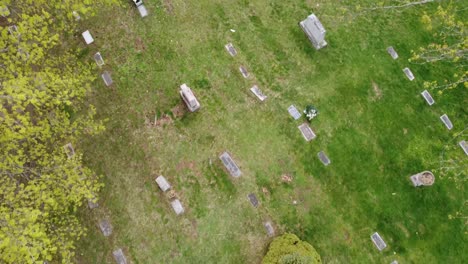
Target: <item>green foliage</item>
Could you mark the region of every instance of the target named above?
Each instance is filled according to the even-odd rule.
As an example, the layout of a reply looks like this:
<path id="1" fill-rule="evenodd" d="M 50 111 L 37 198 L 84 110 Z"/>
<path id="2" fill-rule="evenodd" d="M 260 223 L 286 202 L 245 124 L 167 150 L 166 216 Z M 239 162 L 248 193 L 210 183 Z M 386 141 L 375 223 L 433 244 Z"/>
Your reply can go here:
<path id="1" fill-rule="evenodd" d="M 296 235 L 287 233 L 274 239 L 271 243 L 268 251 L 262 261 L 262 264 L 314 264 L 321 263 L 321 259 L 320 256 L 309 242 L 301 241 Z"/>

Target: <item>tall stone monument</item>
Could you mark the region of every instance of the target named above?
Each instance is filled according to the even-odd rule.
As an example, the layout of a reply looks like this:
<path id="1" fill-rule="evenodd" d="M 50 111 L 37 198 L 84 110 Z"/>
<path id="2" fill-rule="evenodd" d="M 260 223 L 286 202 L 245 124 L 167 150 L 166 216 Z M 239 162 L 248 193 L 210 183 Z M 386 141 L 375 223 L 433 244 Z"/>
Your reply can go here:
<path id="1" fill-rule="evenodd" d="M 308 37 L 309 39 L 312 43 L 314 47 L 318 50 L 326 46 L 327 42 L 326 43 L 325 38 L 326 31 L 325 29 L 317 17 L 313 14 L 311 14 L 304 20 L 299 23 L 302 29 Z"/>

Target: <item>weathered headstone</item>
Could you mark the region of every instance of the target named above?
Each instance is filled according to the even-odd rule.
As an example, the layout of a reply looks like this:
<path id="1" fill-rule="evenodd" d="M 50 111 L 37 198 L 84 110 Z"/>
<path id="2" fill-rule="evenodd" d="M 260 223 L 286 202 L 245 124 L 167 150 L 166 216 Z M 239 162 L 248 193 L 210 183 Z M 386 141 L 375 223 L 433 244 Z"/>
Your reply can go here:
<path id="1" fill-rule="evenodd" d="M 158 176 L 155 180 L 159 187 L 163 192 L 165 192 L 171 188 L 171 187 L 167 180 L 162 176 Z"/>
<path id="2" fill-rule="evenodd" d="M 235 56 L 237 55 L 237 52 L 232 43 L 229 43 L 225 45 L 225 47 L 229 54 L 234 57 Z"/>
<path id="3" fill-rule="evenodd" d="M 72 158 L 75 154 L 75 153 L 74 149 L 71 143 L 69 143 L 65 145 L 64 144 L 63 148 L 68 158 Z"/>
<path id="4" fill-rule="evenodd" d="M 452 123 L 448 117 L 447 114 L 445 114 L 440 117 L 441 120 L 447 128 L 447 129 L 451 130 L 453 128 L 453 124 Z"/>
<path id="5" fill-rule="evenodd" d="M 248 78 L 250 75 L 246 68 L 244 66 L 240 66 L 239 69 L 239 70 L 244 78 Z"/>
<path id="6" fill-rule="evenodd" d="M 271 222 L 269 221 L 268 221 L 264 223 L 264 226 L 267 232 L 268 236 L 270 236 L 270 237 L 274 236 L 275 231 L 273 226 Z"/>
<path id="7" fill-rule="evenodd" d="M 435 177 L 432 172 L 428 171 L 426 171 L 410 176 L 410 179 L 413 184 L 415 187 L 422 186 L 432 186 L 435 181 Z"/>
<path id="8" fill-rule="evenodd" d="M 235 177 L 239 177 L 241 176 L 241 172 L 238 166 L 227 152 L 223 152 L 219 157 L 231 176 Z"/>
<path id="9" fill-rule="evenodd" d="M 317 17 L 313 14 L 311 14 L 304 20 L 299 23 L 302 29 L 312 43 L 314 47 L 318 50 L 326 46 L 328 44 L 327 43 L 324 38 L 325 38 L 326 31 L 321 23 Z"/>
<path id="10" fill-rule="evenodd" d="M 127 264 L 127 261 L 122 249 L 120 248 L 112 252 L 112 254 L 117 264 Z"/>
<path id="11" fill-rule="evenodd" d="M 292 105 L 288 107 L 288 111 L 291 116 L 296 120 L 300 118 L 302 114 L 300 113 L 294 105 Z"/>
<path id="12" fill-rule="evenodd" d="M 328 166 L 331 162 L 327 155 L 322 151 L 321 150 L 318 154 L 318 156 L 321 162 L 326 166 Z"/>
<path id="13" fill-rule="evenodd" d="M 94 42 L 94 40 L 90 32 L 88 31 L 90 30 L 87 30 L 83 32 L 82 35 L 87 45 L 88 43 L 88 45 Z"/>
<path id="14" fill-rule="evenodd" d="M 468 143 L 464 140 L 459 142 L 459 146 L 462 148 L 466 155 L 468 155 Z"/>
<path id="15" fill-rule="evenodd" d="M 108 220 L 102 220 L 99 222 L 99 226 L 101 230 L 101 231 L 106 238 L 112 234 L 112 227 Z"/>
<path id="16" fill-rule="evenodd" d="M 255 194 L 252 193 L 248 195 L 248 198 L 251 204 L 256 208 L 258 207 L 259 202 Z"/>
<path id="17" fill-rule="evenodd" d="M 100 67 L 104 65 L 105 63 L 100 52 L 97 52 L 94 56 L 95 61 L 98 66 Z"/>
<path id="18" fill-rule="evenodd" d="M 146 17 L 148 14 L 148 12 L 145 6 L 142 4 L 143 5 L 139 5 L 137 8 L 139 12 L 141 17 Z"/>
<path id="19" fill-rule="evenodd" d="M 299 126 L 298 127 L 298 128 L 301 132 L 306 141 L 310 141 L 316 137 L 316 135 L 315 134 L 307 123 L 304 123 Z"/>
<path id="20" fill-rule="evenodd" d="M 4 17 L 6 17 L 10 15 L 10 11 L 7 6 L 0 6 L 0 15 Z"/>
<path id="21" fill-rule="evenodd" d="M 427 90 L 424 90 L 421 94 L 426 101 L 430 106 L 434 104 L 435 102 L 431 95 L 430 94 Z"/>
<path id="22" fill-rule="evenodd" d="M 267 96 L 263 94 L 261 90 L 259 89 L 257 85 L 255 85 L 251 88 L 250 89 L 251 91 L 259 100 L 263 102 L 267 97 Z"/>
<path id="23" fill-rule="evenodd" d="M 76 21 L 82 20 L 81 19 L 81 18 L 78 12 L 76 11 L 72 11 L 72 14 Z"/>
<path id="24" fill-rule="evenodd" d="M 91 209 L 91 210 L 96 208 L 100 206 L 99 205 L 97 202 L 93 202 L 90 198 L 90 200 L 88 200 L 88 208 Z"/>
<path id="25" fill-rule="evenodd" d="M 387 51 L 394 60 L 397 59 L 398 59 L 399 56 L 398 55 L 394 48 L 391 46 L 387 48 Z"/>
<path id="26" fill-rule="evenodd" d="M 190 88 L 185 84 L 183 84 L 180 86 L 180 90 L 179 92 L 183 100 L 187 106 L 190 111 L 193 112 L 197 111 L 200 107 L 200 104 Z"/>
<path id="27" fill-rule="evenodd" d="M 415 78 L 412 72 L 409 68 L 404 68 L 403 70 L 405 74 L 410 81 L 413 81 Z"/>
<path id="28" fill-rule="evenodd" d="M 109 86 L 113 84 L 113 81 L 109 72 L 108 71 L 104 71 L 102 75 L 101 76 L 106 86 Z"/>
<path id="29" fill-rule="evenodd" d="M 179 215 L 183 213 L 184 213 L 184 209 L 180 201 L 181 200 L 176 199 L 172 201 L 171 200 L 171 205 L 176 214 Z"/>
<path id="30" fill-rule="evenodd" d="M 381 251 L 388 246 L 386 244 L 384 241 L 381 237 L 376 231 L 375 233 L 371 235 L 371 239 L 374 244 L 378 249 L 380 251 Z"/>

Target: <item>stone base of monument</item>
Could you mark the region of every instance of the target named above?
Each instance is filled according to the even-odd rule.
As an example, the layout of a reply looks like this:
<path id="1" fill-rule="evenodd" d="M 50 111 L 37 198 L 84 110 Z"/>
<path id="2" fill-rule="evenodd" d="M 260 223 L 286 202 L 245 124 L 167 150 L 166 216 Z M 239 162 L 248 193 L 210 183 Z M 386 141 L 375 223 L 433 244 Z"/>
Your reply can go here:
<path id="1" fill-rule="evenodd" d="M 435 180 L 435 176 L 429 171 L 425 171 L 411 176 L 410 179 L 415 187 L 422 186 L 430 186 L 434 184 Z"/>

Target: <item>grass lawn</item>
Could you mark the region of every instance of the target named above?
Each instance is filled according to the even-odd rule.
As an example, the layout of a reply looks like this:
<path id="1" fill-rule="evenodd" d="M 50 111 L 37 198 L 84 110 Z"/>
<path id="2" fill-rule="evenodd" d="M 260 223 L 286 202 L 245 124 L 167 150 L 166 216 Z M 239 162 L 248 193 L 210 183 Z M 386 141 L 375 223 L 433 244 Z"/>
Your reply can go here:
<path id="1" fill-rule="evenodd" d="M 458 210 L 467 196 L 450 182 L 437 178 L 433 187 L 414 188 L 409 181 L 409 175 L 439 168 L 439 157 L 446 144 L 454 144 L 453 137 L 465 127 L 468 115 L 467 89 L 453 90 L 441 96 L 434 92 L 435 105 L 429 107 L 421 96 L 423 80 L 442 79 L 445 70 L 428 65 L 412 65 L 408 61 L 411 51 L 431 41 L 431 35 L 423 30 L 419 20 L 423 10 L 434 11 L 436 4 L 385 12 L 350 12 L 353 1 L 179 0 L 147 1 L 148 17 L 142 19 L 129 1 L 121 7 L 100 11 L 100 16 L 84 22 L 83 29 L 90 29 L 96 43 L 82 51 L 83 58 L 92 62 L 92 54 L 100 50 L 106 62 L 104 69 L 111 71 L 115 84 L 109 89 L 98 78 L 90 101 L 97 106 L 99 119 L 104 120 L 107 130 L 98 137 L 83 140 L 81 147 L 88 165 L 102 175 L 106 185 L 100 196 L 100 207 L 93 211 L 83 210 L 83 218 L 90 230 L 88 236 L 79 243 L 77 258 L 78 263 L 113 263 L 111 252 L 121 246 L 132 263 L 259 263 L 271 239 L 267 235 L 262 222 L 273 221 L 277 234 L 291 232 L 314 245 L 325 263 L 390 263 L 393 259 L 403 263 L 461 263 L 468 258 L 466 247 L 466 226 L 462 219 L 449 220 L 448 215 Z M 317 14 L 327 30 L 328 47 L 316 52 L 297 24 L 312 11 Z M 307 144 L 297 128 L 304 120 L 293 121 L 286 109 L 292 103 L 302 110 L 308 103 L 316 106 L 321 113 L 310 123 L 318 138 Z M 186 209 L 186 214 L 177 217 L 153 179 L 161 173 L 170 181 Z M 198 113 L 187 113 L 178 94 L 178 87 L 186 82 L 197 95 L 202 107 Z M 244 174 L 235 180 L 226 173 L 218 157 L 225 150 L 229 151 Z M 97 220 L 108 217 L 115 229 L 111 238 L 104 238 L 97 228 Z M 380 253 L 371 242 L 370 235 L 378 231 L 389 247 Z M 249 90 L 256 83 L 269 98 L 261 104 Z M 456 127 L 449 132 L 438 119 L 446 112 Z M 316 154 L 323 149 L 333 162 L 328 167 L 322 166 Z M 253 208 L 246 197 L 254 192 L 261 201 L 258 209 Z M 239 54 L 232 58 L 223 47 L 232 41 Z M 401 70 L 410 66 L 417 79 L 410 83 Z M 385 50 L 391 44 L 401 57 L 394 61 Z M 244 79 L 237 68 L 243 64 L 251 74 L 251 79 Z M 291 184 L 281 181 L 282 174 L 293 176 Z M 152 125 L 156 114 L 160 125 Z"/>

